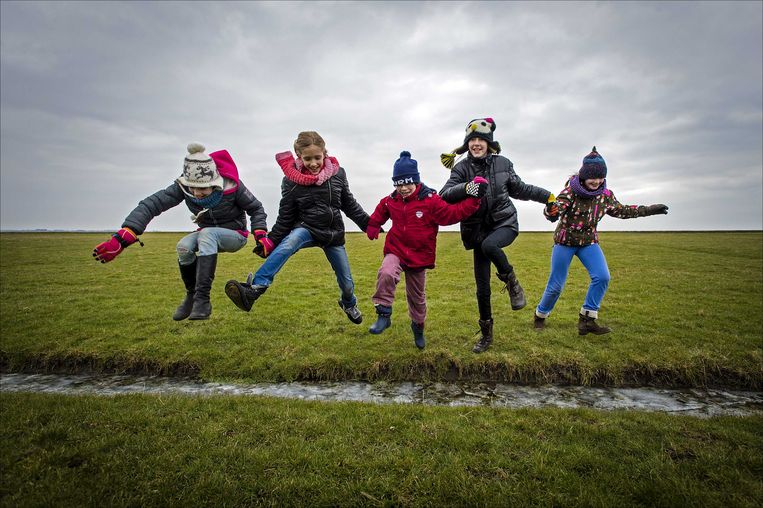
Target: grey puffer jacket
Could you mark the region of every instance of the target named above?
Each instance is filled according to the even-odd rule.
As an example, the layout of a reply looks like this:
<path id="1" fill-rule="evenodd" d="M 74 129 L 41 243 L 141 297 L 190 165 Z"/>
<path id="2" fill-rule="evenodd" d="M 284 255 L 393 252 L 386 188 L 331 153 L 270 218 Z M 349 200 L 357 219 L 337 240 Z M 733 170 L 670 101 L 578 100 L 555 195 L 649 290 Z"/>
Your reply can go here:
<path id="1" fill-rule="evenodd" d="M 266 220 L 267 216 L 261 203 L 246 187 L 241 181 L 235 182 L 226 178 L 226 189 L 219 204 L 203 213 L 199 218 L 197 223 L 199 228 L 212 227 L 219 227 L 234 230 L 247 231 L 246 213 L 251 217 L 251 231 L 259 229 L 267 230 Z M 128 227 L 138 235 L 142 234 L 150 221 L 155 217 L 184 201 L 191 212 L 196 215 L 204 209 L 193 201 L 189 191 L 176 181 L 170 186 L 151 195 L 140 201 L 138 205 L 127 217 L 121 227 Z"/>
<path id="2" fill-rule="evenodd" d="M 345 245 L 345 232 L 343 220 L 340 211 L 344 213 L 365 232 L 370 217 L 357 202 L 350 191 L 345 170 L 339 166 L 338 172 L 320 185 L 300 185 L 286 177 L 283 178 L 281 189 L 282 193 L 277 221 L 268 236 L 277 246 L 294 228 L 303 227 L 310 232 L 315 242 L 322 247 Z"/>
<path id="3" fill-rule="evenodd" d="M 461 238 L 466 249 L 472 249 L 479 245 L 489 233 L 501 227 L 510 227 L 518 231 L 517 212 L 511 198 L 527 201 L 536 201 L 545 204 L 551 194 L 548 190 L 524 183 L 514 171 L 512 162 L 504 156 L 490 154 L 484 159 L 475 159 L 469 156 L 455 165 L 448 180 L 440 192 L 440 196 L 447 202 L 452 203 L 459 202 L 467 197 L 465 184 L 480 175 L 488 180 L 489 186 L 479 210 L 473 215 L 460 223 Z"/>

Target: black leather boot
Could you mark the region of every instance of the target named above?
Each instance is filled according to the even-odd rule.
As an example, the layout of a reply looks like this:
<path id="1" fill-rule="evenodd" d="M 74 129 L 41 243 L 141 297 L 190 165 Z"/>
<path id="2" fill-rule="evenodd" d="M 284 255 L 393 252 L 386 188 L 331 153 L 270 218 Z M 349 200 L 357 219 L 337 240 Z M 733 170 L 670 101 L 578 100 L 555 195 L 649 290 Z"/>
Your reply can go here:
<path id="1" fill-rule="evenodd" d="M 526 306 L 526 301 L 523 289 L 519 283 L 514 270 L 506 274 L 497 273 L 496 276 L 507 285 L 502 290 L 502 292 L 508 290 L 512 310 L 520 310 Z"/>
<path id="2" fill-rule="evenodd" d="M 225 293 L 235 305 L 246 312 L 250 311 L 254 303 L 268 288 L 268 286 L 253 285 L 254 275 L 250 273 L 245 284 L 234 280 L 228 280 L 225 286 Z"/>
<path id="3" fill-rule="evenodd" d="M 475 353 L 480 353 L 485 351 L 489 348 L 492 343 L 493 339 L 493 319 L 489 319 L 487 320 L 479 320 L 479 324 L 481 333 L 481 336 L 477 343 L 474 346 L 472 350 Z"/>
<path id="4" fill-rule="evenodd" d="M 196 259 L 194 262 L 188 265 L 183 265 L 179 263 L 179 268 L 182 280 L 186 289 L 186 294 L 184 299 L 178 307 L 173 315 L 173 320 L 180 321 L 186 319 L 191 314 L 195 292 L 196 280 Z"/>
<path id="5" fill-rule="evenodd" d="M 189 319 L 192 320 L 203 320 L 208 319 L 212 311 L 210 296 L 211 287 L 214 279 L 217 261 L 217 254 L 203 256 L 197 256 L 197 262 L 196 285 L 192 310 Z"/>

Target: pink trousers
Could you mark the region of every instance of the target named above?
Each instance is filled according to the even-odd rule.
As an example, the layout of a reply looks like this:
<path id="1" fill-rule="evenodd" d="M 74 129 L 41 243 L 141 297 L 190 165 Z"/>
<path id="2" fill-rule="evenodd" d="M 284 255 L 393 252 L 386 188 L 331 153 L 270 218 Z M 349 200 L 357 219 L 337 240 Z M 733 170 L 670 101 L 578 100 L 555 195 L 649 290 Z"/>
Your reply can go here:
<path id="1" fill-rule="evenodd" d="M 402 272 L 405 272 L 405 280 L 408 309 L 411 320 L 419 324 L 424 323 L 426 316 L 426 269 L 403 269 L 400 260 L 395 254 L 386 254 L 378 273 L 376 291 L 372 297 L 372 303 L 391 307 L 394 302 L 396 287 L 400 280 Z"/>

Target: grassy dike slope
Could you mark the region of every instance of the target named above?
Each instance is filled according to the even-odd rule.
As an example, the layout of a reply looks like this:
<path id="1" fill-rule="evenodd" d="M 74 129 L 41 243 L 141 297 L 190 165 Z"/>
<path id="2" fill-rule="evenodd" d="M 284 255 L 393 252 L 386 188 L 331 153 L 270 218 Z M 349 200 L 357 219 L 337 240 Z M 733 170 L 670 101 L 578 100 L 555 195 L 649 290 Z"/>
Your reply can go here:
<path id="1" fill-rule="evenodd" d="M 437 268 L 428 274 L 427 350 L 418 353 L 411 340 L 402 282 L 393 314 L 393 326 L 379 337 L 366 333 L 374 317 L 371 299 L 383 243 L 368 241 L 363 234 L 349 234 L 347 246 L 364 321 L 359 327 L 350 323 L 339 309 L 334 275 L 320 249 L 307 249 L 294 256 L 250 314 L 238 310 L 224 297 L 224 281 L 243 277 L 263 262 L 248 249 L 220 256 L 212 299 L 214 311 L 210 321 L 176 323 L 169 318 L 183 295 L 173 248 L 183 233 L 150 233 L 142 236 L 146 247 L 132 246 L 112 263 L 94 263 L 90 250 L 107 235 L 83 233 L 0 233 L 0 315 L 2 319 L 0 363 L 5 370 L 82 370 L 196 375 L 205 379 L 249 380 L 342 379 L 473 379 L 516 382 L 620 385 L 701 386 L 759 389 L 763 386 L 763 357 L 760 338 L 763 334 L 763 236 L 762 232 L 652 233 L 603 233 L 600 238 L 613 277 L 599 319 L 615 331 L 604 337 L 578 337 L 575 324 L 589 279 L 581 265 L 574 260 L 567 286 L 544 332 L 532 330 L 532 313 L 548 278 L 551 237 L 549 233 L 523 233 L 507 251 L 527 294 L 528 307 L 513 313 L 498 281 L 494 280 L 495 343 L 490 351 L 479 356 L 470 352 L 478 327 L 470 253 L 463 250 L 457 233 L 440 233 Z"/>

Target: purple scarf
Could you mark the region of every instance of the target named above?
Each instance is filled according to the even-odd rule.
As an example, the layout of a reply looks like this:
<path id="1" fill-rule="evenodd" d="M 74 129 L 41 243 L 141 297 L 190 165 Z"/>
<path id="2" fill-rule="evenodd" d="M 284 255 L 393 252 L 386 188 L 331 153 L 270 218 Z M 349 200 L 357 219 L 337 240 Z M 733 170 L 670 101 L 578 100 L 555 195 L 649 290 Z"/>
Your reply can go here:
<path id="1" fill-rule="evenodd" d="M 598 196 L 602 194 L 606 189 L 606 179 L 602 183 L 598 189 L 592 191 L 586 188 L 584 184 L 581 182 L 578 173 L 570 177 L 569 183 L 571 188 L 575 194 L 581 197 L 586 198 L 593 198 Z"/>

